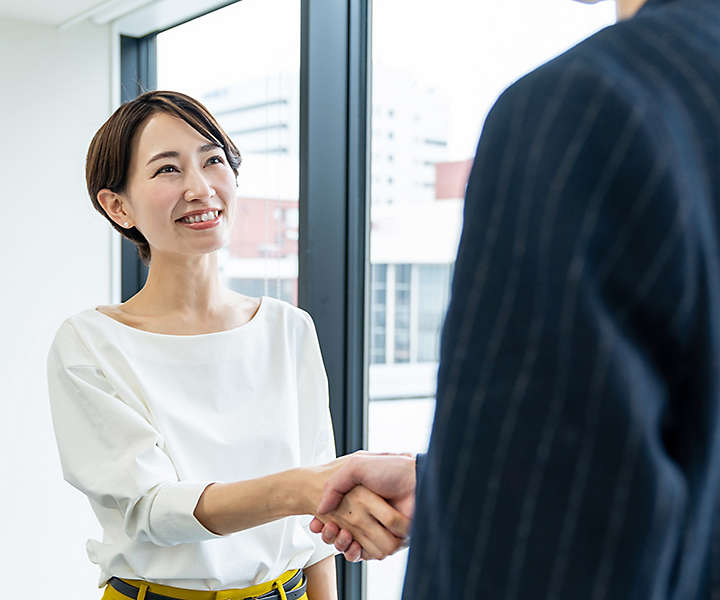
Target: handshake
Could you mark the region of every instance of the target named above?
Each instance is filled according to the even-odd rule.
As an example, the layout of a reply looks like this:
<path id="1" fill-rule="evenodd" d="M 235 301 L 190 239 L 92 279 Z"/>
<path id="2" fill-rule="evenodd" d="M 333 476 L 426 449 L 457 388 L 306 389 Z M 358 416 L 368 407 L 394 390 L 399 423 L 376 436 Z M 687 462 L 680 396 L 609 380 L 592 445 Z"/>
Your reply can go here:
<path id="1" fill-rule="evenodd" d="M 320 535 L 325 543 L 332 544 L 350 561 L 376 559 L 380 560 L 407 546 L 411 523 L 414 511 L 416 482 L 415 457 L 408 454 L 380 454 L 358 451 L 315 469 L 317 506 L 309 530 Z"/>

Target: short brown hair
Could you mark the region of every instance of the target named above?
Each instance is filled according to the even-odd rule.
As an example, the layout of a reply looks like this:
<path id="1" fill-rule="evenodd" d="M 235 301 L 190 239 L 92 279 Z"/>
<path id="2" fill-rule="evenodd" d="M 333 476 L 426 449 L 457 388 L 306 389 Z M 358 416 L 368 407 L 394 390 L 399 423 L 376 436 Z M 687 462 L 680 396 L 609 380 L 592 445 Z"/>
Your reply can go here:
<path id="1" fill-rule="evenodd" d="M 111 224 L 119 232 L 137 245 L 139 255 L 145 265 L 150 263 L 150 248 L 146 239 L 136 227 L 125 229 L 115 223 L 107 214 L 97 198 L 98 192 L 106 188 L 116 193 L 124 193 L 131 159 L 131 143 L 138 128 L 152 115 L 159 112 L 165 112 L 186 122 L 203 136 L 223 148 L 228 163 L 237 177 L 241 160 L 239 151 L 205 106 L 198 101 L 182 93 L 170 91 L 149 91 L 121 105 L 98 130 L 89 146 L 86 162 L 86 184 L 93 205 Z"/>

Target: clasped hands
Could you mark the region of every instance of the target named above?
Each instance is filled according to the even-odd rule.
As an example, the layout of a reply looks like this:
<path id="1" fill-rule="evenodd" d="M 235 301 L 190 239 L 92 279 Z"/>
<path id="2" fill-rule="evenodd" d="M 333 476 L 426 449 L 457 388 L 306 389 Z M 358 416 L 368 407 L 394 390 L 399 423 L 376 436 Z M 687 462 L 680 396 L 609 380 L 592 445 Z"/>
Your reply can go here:
<path id="1" fill-rule="evenodd" d="M 332 544 L 350 561 L 374 559 L 381 560 L 406 546 L 414 511 L 415 491 L 415 458 L 407 454 L 376 454 L 364 451 L 359 451 L 316 469 L 322 487 L 314 518 L 310 525 L 311 532 L 321 535 L 324 542 Z"/>

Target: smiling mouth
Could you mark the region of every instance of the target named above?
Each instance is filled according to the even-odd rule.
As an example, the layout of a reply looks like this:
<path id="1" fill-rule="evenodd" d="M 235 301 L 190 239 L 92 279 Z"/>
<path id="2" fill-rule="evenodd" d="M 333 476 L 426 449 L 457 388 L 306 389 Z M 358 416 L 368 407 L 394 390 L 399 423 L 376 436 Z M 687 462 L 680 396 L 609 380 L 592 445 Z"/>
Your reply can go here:
<path id="1" fill-rule="evenodd" d="M 198 213 L 189 217 L 182 217 L 176 220 L 176 222 L 184 224 L 197 224 L 215 221 L 223 214 L 223 211 L 219 209 L 211 210 L 202 213 Z"/>
<path id="2" fill-rule="evenodd" d="M 189 222 L 182 219 L 176 221 L 177 224 L 187 229 L 198 231 L 202 231 L 214 229 L 220 226 L 221 223 L 224 219 L 224 214 L 222 211 L 218 211 L 216 216 L 203 221 L 201 220 L 197 222 Z"/>

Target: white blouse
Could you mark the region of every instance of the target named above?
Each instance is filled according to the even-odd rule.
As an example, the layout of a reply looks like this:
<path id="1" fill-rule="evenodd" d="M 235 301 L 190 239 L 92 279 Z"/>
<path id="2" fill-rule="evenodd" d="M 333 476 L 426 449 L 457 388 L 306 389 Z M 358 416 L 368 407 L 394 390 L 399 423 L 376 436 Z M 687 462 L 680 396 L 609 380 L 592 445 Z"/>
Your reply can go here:
<path id="1" fill-rule="evenodd" d="M 173 335 L 148 332 L 124 324 L 92 308 L 67 318 L 59 327 L 48 355 L 48 386 L 53 423 L 65 480 L 86 495 L 103 529 L 103 541 L 87 540 L 88 557 L 101 568 L 99 588 L 112 576 L 139 579 L 179 587 L 201 590 L 241 588 L 272 580 L 287 570 L 308 566 L 336 553 L 307 529 L 311 516 L 290 517 L 225 536 L 215 535 L 192 515 L 201 494 L 209 483 L 247 480 L 299 466 L 325 463 L 336 457 L 329 408 L 327 379 L 313 321 L 308 313 L 286 302 L 264 296 L 255 315 L 248 323 L 230 330 L 196 335 Z"/>

